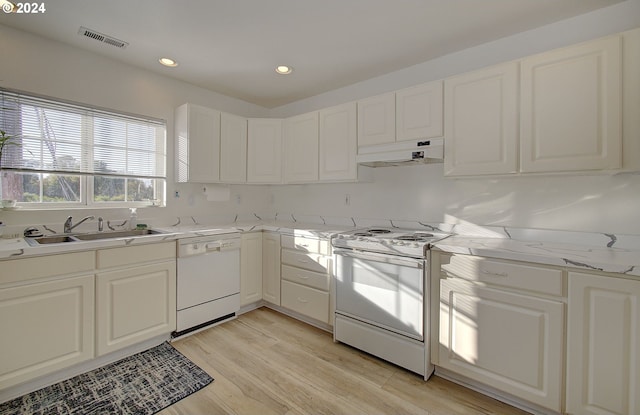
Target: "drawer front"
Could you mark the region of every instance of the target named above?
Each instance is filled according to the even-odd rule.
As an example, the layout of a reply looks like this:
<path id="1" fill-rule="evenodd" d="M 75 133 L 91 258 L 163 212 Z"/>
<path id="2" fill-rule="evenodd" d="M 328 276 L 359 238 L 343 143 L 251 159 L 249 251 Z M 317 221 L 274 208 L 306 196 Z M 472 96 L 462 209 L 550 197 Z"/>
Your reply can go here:
<path id="1" fill-rule="evenodd" d="M 563 270 L 495 260 L 481 257 L 460 255 L 453 255 L 450 259 L 450 263 L 442 265 L 442 270 L 448 275 L 474 281 L 482 282 L 493 285 L 531 291 L 557 296 L 563 296 L 564 292 L 563 275 Z"/>
<path id="2" fill-rule="evenodd" d="M 327 324 L 329 323 L 329 295 L 328 293 L 287 281 L 282 281 L 282 292 L 281 305 L 284 307 Z"/>
<path id="3" fill-rule="evenodd" d="M 176 241 L 168 242 L 153 244 L 140 245 L 107 249 L 97 250 L 97 267 L 102 269 L 129 265 L 138 265 L 144 262 L 155 262 L 174 259 L 176 258 Z"/>
<path id="4" fill-rule="evenodd" d="M 282 265 L 281 274 L 282 279 L 294 282 L 303 285 L 329 292 L 329 275 L 326 273 L 320 273 L 286 265 Z"/>
<path id="5" fill-rule="evenodd" d="M 330 268 L 330 257 L 324 256 L 319 254 L 307 253 L 299 251 L 294 251 L 286 249 L 282 249 L 281 260 L 282 264 L 290 265 L 296 267 L 316 272 L 327 273 Z"/>
<path id="6" fill-rule="evenodd" d="M 330 255 L 330 240 L 319 239 L 290 235 L 281 235 L 281 246 L 284 248 L 294 250 L 299 250 L 305 252 L 316 253 L 324 255 Z"/>
<path id="7" fill-rule="evenodd" d="M 68 276 L 71 274 L 89 272 L 95 268 L 95 251 L 87 251 L 83 252 L 79 252 L 36 257 L 32 257 L 2 261 L 0 265 L 0 284 L 26 281 L 55 276 Z"/>

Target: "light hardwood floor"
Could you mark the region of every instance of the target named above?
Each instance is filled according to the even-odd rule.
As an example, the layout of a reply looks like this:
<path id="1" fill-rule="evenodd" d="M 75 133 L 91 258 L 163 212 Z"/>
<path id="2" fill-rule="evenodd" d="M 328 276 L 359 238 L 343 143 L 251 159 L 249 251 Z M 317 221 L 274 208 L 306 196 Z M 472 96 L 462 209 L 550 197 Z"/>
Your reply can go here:
<path id="1" fill-rule="evenodd" d="M 245 314 L 234 320 L 174 342 L 174 347 L 214 377 L 215 381 L 203 389 L 162 411 L 160 415 L 191 414 L 417 414 L 442 415 L 493 414 L 523 415 L 528 413 L 435 376 L 426 382 L 419 376 L 343 344 L 333 342 L 331 334 L 266 308 L 261 308 Z"/>

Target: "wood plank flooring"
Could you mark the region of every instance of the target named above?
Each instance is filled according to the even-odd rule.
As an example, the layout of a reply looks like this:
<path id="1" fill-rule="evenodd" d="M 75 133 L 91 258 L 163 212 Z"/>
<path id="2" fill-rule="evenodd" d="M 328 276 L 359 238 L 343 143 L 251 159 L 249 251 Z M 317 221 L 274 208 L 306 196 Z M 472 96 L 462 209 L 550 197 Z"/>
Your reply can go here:
<path id="1" fill-rule="evenodd" d="M 419 376 L 343 344 L 333 342 L 331 334 L 267 308 L 261 308 L 245 314 L 232 321 L 174 342 L 173 346 L 214 377 L 215 381 L 207 387 L 162 411 L 160 415 L 201 414 L 400 414 L 465 415 L 471 414 L 523 415 L 528 413 L 435 376 L 426 382 Z"/>

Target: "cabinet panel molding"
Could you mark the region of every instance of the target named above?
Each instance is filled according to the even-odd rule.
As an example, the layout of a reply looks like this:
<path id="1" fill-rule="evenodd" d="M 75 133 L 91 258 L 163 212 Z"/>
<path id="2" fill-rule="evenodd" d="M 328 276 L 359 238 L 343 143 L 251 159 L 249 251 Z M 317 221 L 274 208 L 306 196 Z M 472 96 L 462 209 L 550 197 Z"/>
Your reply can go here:
<path id="1" fill-rule="evenodd" d="M 517 146 L 519 134 L 518 127 L 518 62 L 509 62 L 458 76 L 445 80 L 445 127 L 444 131 L 445 141 L 445 151 L 444 168 L 446 176 L 456 176 L 482 174 L 496 174 L 515 173 L 517 169 Z"/>
<path id="2" fill-rule="evenodd" d="M 439 366 L 536 404 L 559 412 L 562 408 L 563 350 L 564 306 L 561 301 L 555 301 L 488 288 L 455 278 L 441 279 L 438 356 Z"/>
<path id="3" fill-rule="evenodd" d="M 220 167 L 220 181 L 224 183 L 245 183 L 247 179 L 247 119 L 232 114 L 222 113 L 221 118 Z"/>
<path id="4" fill-rule="evenodd" d="M 357 144 L 357 134 L 356 103 L 352 102 L 331 108 L 320 110 L 319 116 L 320 128 L 320 136 L 319 147 L 320 153 L 319 180 L 357 180 L 357 166 L 356 162 Z"/>
<path id="5" fill-rule="evenodd" d="M 640 281 L 581 273 L 569 272 L 569 283 L 567 359 L 567 412 L 574 414 L 589 414 L 630 415 L 640 413 L 640 317 Z"/>
<path id="6" fill-rule="evenodd" d="M 97 355 L 103 355 L 157 336 L 169 333 L 176 329 L 176 262 L 174 260 L 156 264 L 97 273 L 96 305 L 97 321 Z"/>
<path id="7" fill-rule="evenodd" d="M 613 169 L 620 168 L 622 160 L 622 129 L 621 106 L 622 102 L 621 85 L 622 75 L 621 36 L 613 36 L 602 39 L 529 57 L 522 60 L 521 73 L 521 172 L 532 172 Z"/>
<path id="8" fill-rule="evenodd" d="M 2 355 L 0 362 L 0 390 L 90 359 L 94 356 L 94 274 L 78 277 L 55 280 L 23 286 L 0 289 L 0 329 L 4 334 L 0 339 L 0 348 Z"/>

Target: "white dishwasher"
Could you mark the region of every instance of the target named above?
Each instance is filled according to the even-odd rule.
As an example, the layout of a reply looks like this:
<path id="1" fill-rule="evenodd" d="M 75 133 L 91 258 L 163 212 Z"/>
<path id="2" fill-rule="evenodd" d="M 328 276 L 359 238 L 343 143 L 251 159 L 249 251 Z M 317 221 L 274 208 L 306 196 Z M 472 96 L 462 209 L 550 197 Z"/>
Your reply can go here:
<path id="1" fill-rule="evenodd" d="M 178 337 L 206 327 L 235 317 L 240 307 L 240 251 L 241 239 L 238 233 L 216 234 L 181 239 L 178 244 L 177 273 L 177 327 L 172 337 Z"/>

